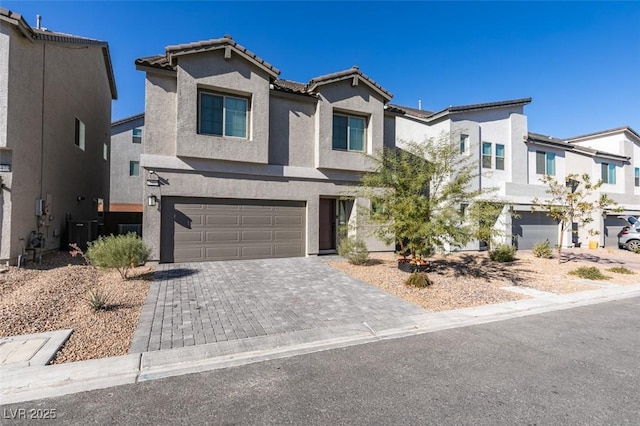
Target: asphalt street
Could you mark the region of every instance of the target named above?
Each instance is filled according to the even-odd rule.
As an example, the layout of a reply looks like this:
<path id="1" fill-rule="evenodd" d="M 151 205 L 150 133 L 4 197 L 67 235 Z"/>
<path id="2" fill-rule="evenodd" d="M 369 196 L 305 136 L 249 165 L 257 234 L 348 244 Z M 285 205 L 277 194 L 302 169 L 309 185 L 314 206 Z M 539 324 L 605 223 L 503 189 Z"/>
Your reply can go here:
<path id="1" fill-rule="evenodd" d="M 487 324 L 461 328 L 241 366 L 0 407 L 1 422 L 9 424 L 32 422 L 21 418 L 54 413 L 54 419 L 43 424 L 244 424 L 445 425 L 638 425 L 640 417 L 640 297 Z"/>

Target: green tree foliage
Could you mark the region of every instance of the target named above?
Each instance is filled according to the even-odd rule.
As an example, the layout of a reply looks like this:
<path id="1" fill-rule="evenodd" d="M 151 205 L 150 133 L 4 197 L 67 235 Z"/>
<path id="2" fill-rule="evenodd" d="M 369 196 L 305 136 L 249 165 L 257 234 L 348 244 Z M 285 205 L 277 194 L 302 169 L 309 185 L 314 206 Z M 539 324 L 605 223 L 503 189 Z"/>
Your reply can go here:
<path id="1" fill-rule="evenodd" d="M 533 201 L 532 211 L 543 211 L 551 218 L 559 222 L 561 227 L 560 237 L 557 250 L 558 263 L 561 262 L 562 247 L 565 232 L 575 222 L 581 227 L 594 221 L 593 213 L 600 211 L 603 215 L 606 210 L 618 211 L 617 203 L 607 195 L 603 193 L 596 197 L 594 193 L 604 184 L 601 180 L 593 183 L 587 173 L 581 175 L 575 174 L 568 174 L 564 181 L 557 181 L 554 176 L 545 175 L 540 179 L 547 187 L 546 192 L 548 196 L 543 202 L 536 197 Z M 597 235 L 599 231 L 590 231 L 590 235 Z"/>
<path id="2" fill-rule="evenodd" d="M 360 196 L 371 200 L 373 206 L 368 213 L 370 222 L 376 224 L 374 235 L 387 244 L 400 243 L 403 254 L 410 251 L 413 256 L 420 255 L 425 256 L 449 246 L 454 248 L 463 246 L 473 240 L 491 241 L 499 232 L 493 226 L 504 205 L 500 203 L 487 201 L 492 189 L 478 189 L 478 169 L 477 158 L 462 153 L 450 134 L 443 134 L 439 139 L 426 141 L 422 143 L 409 142 L 403 149 L 385 149 L 371 157 L 376 165 L 376 170 L 363 176 Z"/>
<path id="3" fill-rule="evenodd" d="M 116 268 L 124 280 L 127 280 L 129 268 L 130 269 L 142 264 L 149 259 L 150 251 L 144 242 L 134 233 L 130 233 L 123 235 L 101 237 L 90 243 L 86 255 L 90 260 L 91 264 L 98 267 L 112 268 Z"/>

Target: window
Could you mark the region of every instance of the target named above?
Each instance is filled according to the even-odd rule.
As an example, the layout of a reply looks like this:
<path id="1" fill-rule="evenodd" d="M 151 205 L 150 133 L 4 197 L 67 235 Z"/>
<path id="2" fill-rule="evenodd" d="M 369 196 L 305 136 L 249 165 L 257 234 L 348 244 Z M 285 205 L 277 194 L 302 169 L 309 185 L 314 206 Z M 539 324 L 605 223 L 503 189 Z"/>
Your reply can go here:
<path id="1" fill-rule="evenodd" d="M 75 120 L 75 145 L 77 146 L 84 151 L 85 149 L 85 140 L 86 134 L 85 125 L 82 121 L 77 118 Z"/>
<path id="2" fill-rule="evenodd" d="M 107 143 L 103 143 L 103 158 L 106 162 L 108 159 L 108 147 Z"/>
<path id="3" fill-rule="evenodd" d="M 219 136 L 226 136 L 242 138 L 248 138 L 248 121 L 249 99 L 215 94 L 204 92 L 200 92 L 199 118 L 198 133 L 203 134 Z"/>
<path id="4" fill-rule="evenodd" d="M 492 164 L 492 144 L 489 142 L 483 142 L 482 145 L 482 168 L 491 168 Z"/>
<path id="5" fill-rule="evenodd" d="M 462 134 L 460 136 L 460 152 L 461 154 L 466 152 L 468 148 L 468 144 L 469 136 L 470 135 Z"/>
<path id="6" fill-rule="evenodd" d="M 601 178 L 603 183 L 612 184 L 616 184 L 616 168 L 615 164 L 611 163 L 601 163 Z"/>
<path id="7" fill-rule="evenodd" d="M 536 151 L 536 174 L 555 176 L 555 153 L 540 151 Z"/>
<path id="8" fill-rule="evenodd" d="M 505 149 L 504 145 L 500 144 L 496 144 L 496 149 L 495 168 L 498 170 L 504 170 L 505 164 Z"/>
<path id="9" fill-rule="evenodd" d="M 640 187 L 640 168 L 636 167 L 634 170 L 634 183 L 636 187 Z"/>
<path id="10" fill-rule="evenodd" d="M 139 161 L 130 161 L 130 166 L 129 175 L 132 176 L 139 176 Z"/>
<path id="11" fill-rule="evenodd" d="M 332 146 L 334 150 L 340 150 L 364 152 L 365 150 L 365 140 L 366 118 L 334 114 L 333 119 L 333 139 Z"/>
<path id="12" fill-rule="evenodd" d="M 142 143 L 142 129 L 140 128 L 134 128 L 132 131 L 132 143 L 134 143 L 138 144 Z"/>

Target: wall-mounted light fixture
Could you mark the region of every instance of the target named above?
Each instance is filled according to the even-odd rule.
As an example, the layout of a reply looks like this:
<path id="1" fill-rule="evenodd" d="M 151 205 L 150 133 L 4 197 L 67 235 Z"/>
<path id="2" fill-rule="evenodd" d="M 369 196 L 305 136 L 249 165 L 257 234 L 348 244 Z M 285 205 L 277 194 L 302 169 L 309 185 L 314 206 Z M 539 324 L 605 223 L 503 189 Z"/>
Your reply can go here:
<path id="1" fill-rule="evenodd" d="M 159 177 L 155 171 L 151 171 L 150 174 L 150 176 L 146 181 L 147 186 L 154 186 L 158 187 L 160 186 L 160 182 Z"/>
<path id="2" fill-rule="evenodd" d="M 157 196 L 153 195 L 150 195 L 148 198 L 148 206 L 154 206 L 157 204 L 158 200 Z"/>

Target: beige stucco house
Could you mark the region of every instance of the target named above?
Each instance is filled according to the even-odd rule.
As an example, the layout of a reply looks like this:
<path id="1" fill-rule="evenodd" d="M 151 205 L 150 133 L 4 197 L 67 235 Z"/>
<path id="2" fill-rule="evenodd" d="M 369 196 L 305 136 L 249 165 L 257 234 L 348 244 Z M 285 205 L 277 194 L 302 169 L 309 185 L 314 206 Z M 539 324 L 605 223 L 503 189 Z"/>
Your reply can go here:
<path id="1" fill-rule="evenodd" d="M 227 36 L 217 39 L 166 47 L 164 54 L 136 59 L 137 68 L 146 73 L 144 144 L 140 162 L 143 179 L 143 237 L 152 248 L 154 257 L 163 262 L 303 256 L 335 251 L 339 241 L 341 227 L 351 225 L 349 231 L 364 236 L 371 251 L 394 249 L 368 236 L 357 222 L 357 203 L 353 195 L 361 173 L 372 169 L 368 155 L 395 141 L 394 110 L 386 107 L 392 95 L 356 67 L 312 79 L 305 84 L 279 79 L 280 71 Z"/>
<path id="2" fill-rule="evenodd" d="M 81 244 L 97 235 L 101 212 L 108 206 L 109 185 L 109 154 L 111 102 L 117 95 L 108 44 L 98 40 L 58 33 L 37 27 L 33 28 L 17 13 L 0 8 L 0 177 L 2 181 L 0 196 L 0 261 L 15 264 L 27 248 L 39 251 L 65 248 L 69 238 Z"/>

